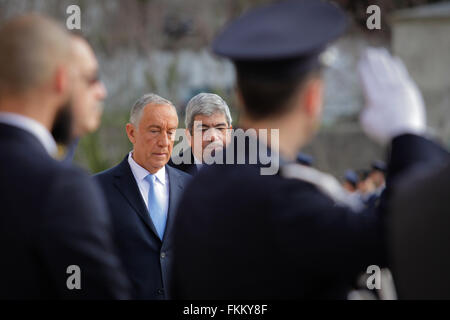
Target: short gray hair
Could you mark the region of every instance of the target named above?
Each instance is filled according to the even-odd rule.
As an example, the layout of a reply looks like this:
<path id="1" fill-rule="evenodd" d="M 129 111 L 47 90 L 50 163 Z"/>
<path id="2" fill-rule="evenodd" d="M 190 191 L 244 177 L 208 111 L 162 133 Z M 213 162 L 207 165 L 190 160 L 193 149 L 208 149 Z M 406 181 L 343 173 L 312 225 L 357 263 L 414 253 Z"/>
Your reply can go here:
<path id="1" fill-rule="evenodd" d="M 194 124 L 194 120 L 197 115 L 203 115 L 210 116 L 218 112 L 220 112 L 225 115 L 228 126 L 231 126 L 232 120 L 229 108 L 226 102 L 219 96 L 215 94 L 209 93 L 200 93 L 192 98 L 189 102 L 186 108 L 185 124 L 187 129 L 191 130 Z"/>
<path id="2" fill-rule="evenodd" d="M 142 114 L 143 109 L 148 105 L 150 104 L 161 105 L 168 105 L 174 108 L 176 107 L 170 101 L 150 92 L 149 94 L 144 95 L 137 100 L 133 106 L 130 113 L 130 123 L 131 123 L 136 126 L 138 125 Z"/>

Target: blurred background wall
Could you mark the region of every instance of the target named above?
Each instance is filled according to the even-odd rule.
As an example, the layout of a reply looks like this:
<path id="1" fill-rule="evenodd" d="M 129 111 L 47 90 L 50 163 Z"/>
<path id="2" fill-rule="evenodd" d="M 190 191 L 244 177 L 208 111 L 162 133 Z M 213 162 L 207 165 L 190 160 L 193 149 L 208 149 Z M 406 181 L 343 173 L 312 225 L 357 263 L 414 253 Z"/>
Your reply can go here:
<path id="1" fill-rule="evenodd" d="M 235 127 L 239 117 L 236 98 L 234 94 L 235 76 L 232 64 L 211 54 L 209 46 L 215 34 L 231 19 L 253 6 L 268 2 L 267 0 L 121 0 L 0 0 L 0 23 L 11 16 L 31 11 L 44 13 L 53 17 L 65 24 L 67 7 L 72 4 L 80 5 L 82 34 L 92 43 L 99 59 L 102 77 L 109 94 L 107 99 L 101 128 L 95 133 L 83 138 L 76 153 L 76 162 L 93 173 L 103 170 L 118 163 L 131 148 L 124 130 L 132 103 L 146 92 L 154 92 L 175 102 L 180 115 L 180 126 L 183 126 L 185 105 L 190 98 L 198 92 L 207 91 L 219 94 L 226 100 L 232 109 Z M 364 102 L 356 70 L 356 65 L 361 51 L 369 45 L 385 46 L 403 58 L 413 77 L 423 91 L 428 110 L 429 124 L 442 142 L 450 146 L 450 5 L 449 1 L 425 0 L 354 0 L 335 0 L 347 11 L 352 23 L 348 33 L 326 51 L 325 58 L 329 66 L 325 71 L 326 87 L 325 111 L 321 132 L 304 151 L 314 156 L 317 167 L 341 177 L 346 168 L 359 169 L 369 167 L 371 160 L 384 158 L 385 150 L 368 140 L 361 131 L 358 122 L 358 115 Z M 368 30 L 366 26 L 366 8 L 373 3 L 381 7 L 382 30 Z"/>

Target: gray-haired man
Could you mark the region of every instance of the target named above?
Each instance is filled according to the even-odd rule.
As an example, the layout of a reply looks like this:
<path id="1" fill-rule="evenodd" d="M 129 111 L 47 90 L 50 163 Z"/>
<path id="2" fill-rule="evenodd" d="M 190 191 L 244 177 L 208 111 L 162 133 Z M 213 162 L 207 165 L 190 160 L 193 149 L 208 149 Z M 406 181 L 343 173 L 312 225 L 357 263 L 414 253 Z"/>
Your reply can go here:
<path id="1" fill-rule="evenodd" d="M 228 105 L 220 96 L 210 93 L 200 93 L 192 98 L 189 102 L 186 108 L 185 124 L 186 126 L 186 136 L 190 147 L 178 153 L 174 153 L 169 164 L 174 167 L 190 174 L 195 174 L 203 163 L 204 158 L 211 154 L 213 150 L 224 148 L 230 141 L 232 125 L 232 120 Z"/>
<path id="2" fill-rule="evenodd" d="M 173 235 L 172 226 L 176 211 L 177 203 L 189 178 L 188 174 L 166 165 L 170 157 L 178 124 L 176 109 L 171 102 L 154 94 L 147 94 L 140 98 L 131 109 L 130 122 L 126 126 L 126 131 L 129 139 L 133 145 L 133 149 L 120 164 L 95 176 L 105 194 L 112 216 L 113 225 L 116 232 L 116 241 L 120 256 L 133 287 L 132 298 L 137 299 L 163 299 L 169 297 L 165 291 L 170 281 L 167 270 L 172 258 L 171 249 L 171 240 Z"/>

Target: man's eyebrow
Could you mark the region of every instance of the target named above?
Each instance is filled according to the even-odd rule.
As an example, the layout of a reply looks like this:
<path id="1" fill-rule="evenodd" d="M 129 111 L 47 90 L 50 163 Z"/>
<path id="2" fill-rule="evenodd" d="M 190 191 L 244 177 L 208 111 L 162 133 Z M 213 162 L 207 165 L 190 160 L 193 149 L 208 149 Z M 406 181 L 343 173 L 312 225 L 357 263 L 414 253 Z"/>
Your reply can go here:
<path id="1" fill-rule="evenodd" d="M 219 123 L 214 126 L 214 127 L 227 126 L 227 124 L 225 123 Z"/>
<path id="2" fill-rule="evenodd" d="M 148 129 L 152 128 L 161 129 L 161 127 L 157 125 L 150 125 L 146 128 Z"/>
<path id="3" fill-rule="evenodd" d="M 219 123 L 217 124 L 216 124 L 212 126 L 207 125 L 205 124 L 201 124 L 201 127 L 205 127 L 207 128 L 214 127 L 227 126 L 227 124 L 225 123 Z"/>

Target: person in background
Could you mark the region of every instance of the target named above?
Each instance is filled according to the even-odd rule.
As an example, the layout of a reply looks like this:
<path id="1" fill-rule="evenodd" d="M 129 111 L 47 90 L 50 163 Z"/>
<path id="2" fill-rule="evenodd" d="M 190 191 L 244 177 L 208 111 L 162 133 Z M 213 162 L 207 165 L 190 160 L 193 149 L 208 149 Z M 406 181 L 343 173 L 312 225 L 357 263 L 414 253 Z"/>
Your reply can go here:
<path id="1" fill-rule="evenodd" d="M 344 189 L 351 193 L 353 193 L 357 191 L 357 187 L 359 179 L 358 174 L 353 170 L 350 169 L 345 172 L 343 186 Z"/>
<path id="2" fill-rule="evenodd" d="M 310 167 L 312 167 L 314 164 L 314 159 L 311 155 L 301 152 L 297 154 L 297 163 Z"/>
<path id="3" fill-rule="evenodd" d="M 210 93 L 200 93 L 192 98 L 188 103 L 186 109 L 185 123 L 186 127 L 186 136 L 190 147 L 182 151 L 178 154 L 173 155 L 173 159 L 170 160 L 169 165 L 190 174 L 195 174 L 202 167 L 204 155 L 209 156 L 214 150 L 221 149 L 227 146 L 231 138 L 232 120 L 230 111 L 228 105 L 220 96 Z"/>
<path id="4" fill-rule="evenodd" d="M 370 171 L 366 169 L 360 169 L 362 170 L 358 170 L 357 175 L 358 173 L 358 178 L 357 189 L 363 198 L 370 195 L 374 192 L 376 188 L 374 183 L 369 177 L 369 175 Z"/>
<path id="5" fill-rule="evenodd" d="M 384 189 L 385 185 L 385 177 L 387 168 L 386 163 L 380 160 L 376 160 L 372 162 L 371 170 L 369 174 L 369 179 L 372 180 L 372 181 L 374 185 L 377 190 L 381 190 Z"/>

